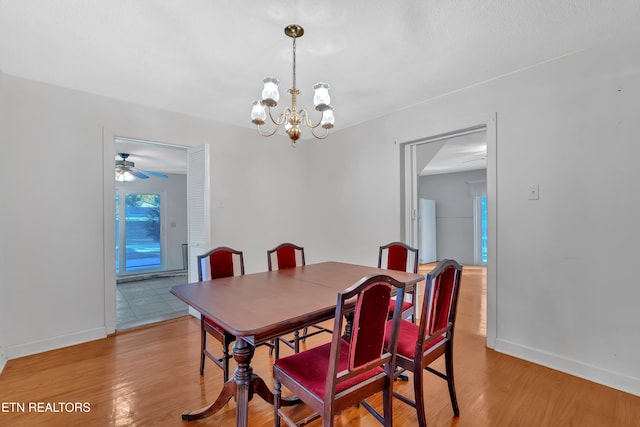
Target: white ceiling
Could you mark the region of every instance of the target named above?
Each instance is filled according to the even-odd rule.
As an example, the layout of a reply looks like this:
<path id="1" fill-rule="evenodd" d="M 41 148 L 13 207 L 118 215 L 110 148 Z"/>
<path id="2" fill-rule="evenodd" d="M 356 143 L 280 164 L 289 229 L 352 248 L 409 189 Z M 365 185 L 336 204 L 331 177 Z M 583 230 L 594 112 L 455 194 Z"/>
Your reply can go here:
<path id="1" fill-rule="evenodd" d="M 621 30 L 639 21 L 639 0 L 455 0 L 400 0 L 396 1 L 344 0 L 245 0 L 241 1 L 203 0 L 0 0 L 0 69 L 3 73 L 249 128 L 250 102 L 260 96 L 262 78 L 267 75 L 278 76 L 281 82 L 281 106 L 289 103 L 286 91 L 291 85 L 291 40 L 282 33 L 286 24 L 297 23 L 305 27 L 305 35 L 297 41 L 297 85 L 303 92 L 298 101 L 301 107 L 312 105 L 312 84 L 318 81 L 330 82 L 337 131 L 442 95 L 613 39 Z"/>
<path id="2" fill-rule="evenodd" d="M 462 135 L 455 135 L 449 138 L 442 139 L 435 142 L 428 142 L 417 146 L 417 166 L 421 171 L 419 175 L 424 176 L 480 169 L 485 169 L 487 166 L 487 143 L 485 130 L 478 131 Z"/>
<path id="3" fill-rule="evenodd" d="M 116 137 L 114 141 L 115 157 L 118 160 L 122 160 L 118 153 L 125 153 L 130 155 L 127 160 L 134 163 L 135 168 L 154 172 L 158 172 L 166 174 L 187 174 L 187 153 L 185 148 L 163 144 L 159 144 L 151 141 L 143 141 Z"/>

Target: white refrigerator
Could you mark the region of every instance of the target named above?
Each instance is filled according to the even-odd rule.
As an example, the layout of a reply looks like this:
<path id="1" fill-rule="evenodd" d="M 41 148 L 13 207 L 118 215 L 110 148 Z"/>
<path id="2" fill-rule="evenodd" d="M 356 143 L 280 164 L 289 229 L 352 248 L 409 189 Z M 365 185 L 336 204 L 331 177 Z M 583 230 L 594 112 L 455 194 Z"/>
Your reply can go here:
<path id="1" fill-rule="evenodd" d="M 430 263 L 437 261 L 436 244 L 436 213 L 435 200 L 420 198 L 419 201 L 419 217 L 418 224 L 419 246 L 419 260 L 420 264 Z"/>

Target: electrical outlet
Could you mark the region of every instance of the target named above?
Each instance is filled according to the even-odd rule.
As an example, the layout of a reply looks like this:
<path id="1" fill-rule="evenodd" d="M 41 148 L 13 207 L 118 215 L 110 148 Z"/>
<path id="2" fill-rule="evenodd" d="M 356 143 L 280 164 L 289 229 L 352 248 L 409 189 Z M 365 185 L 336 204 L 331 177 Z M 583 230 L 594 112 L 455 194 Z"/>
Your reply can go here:
<path id="1" fill-rule="evenodd" d="M 540 185 L 537 184 L 529 186 L 528 195 L 528 199 L 531 200 L 538 200 L 539 198 L 539 186 Z"/>

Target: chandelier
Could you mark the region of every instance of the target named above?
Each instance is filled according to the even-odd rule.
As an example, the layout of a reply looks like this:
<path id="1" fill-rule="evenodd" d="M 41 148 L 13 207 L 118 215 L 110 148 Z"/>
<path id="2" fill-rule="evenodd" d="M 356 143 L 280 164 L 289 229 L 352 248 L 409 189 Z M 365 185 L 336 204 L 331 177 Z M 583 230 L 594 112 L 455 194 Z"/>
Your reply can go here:
<path id="1" fill-rule="evenodd" d="M 282 124 L 294 147 L 301 134 L 300 124 L 304 124 L 308 127 L 315 138 L 322 139 L 327 137 L 330 129 L 334 127 L 333 107 L 330 105 L 329 84 L 322 82 L 313 85 L 315 110 L 321 112 L 321 116 L 318 122 L 313 124 L 309 115 L 305 109 L 297 110 L 297 97 L 301 92 L 296 86 L 296 39 L 303 36 L 304 30 L 301 26 L 294 24 L 285 27 L 284 33 L 293 40 L 293 86 L 288 91 L 291 96 L 291 107 L 286 109 L 274 118 L 272 108 L 277 106 L 279 98 L 278 88 L 279 80 L 274 77 L 266 77 L 262 80 L 264 84 L 261 101 L 254 101 L 251 113 L 251 121 L 255 124 L 260 135 L 267 137 L 274 135 Z M 266 121 L 267 113 L 275 128 L 271 131 L 263 131 L 262 126 Z M 325 132 L 316 133 L 316 129 L 321 127 Z"/>

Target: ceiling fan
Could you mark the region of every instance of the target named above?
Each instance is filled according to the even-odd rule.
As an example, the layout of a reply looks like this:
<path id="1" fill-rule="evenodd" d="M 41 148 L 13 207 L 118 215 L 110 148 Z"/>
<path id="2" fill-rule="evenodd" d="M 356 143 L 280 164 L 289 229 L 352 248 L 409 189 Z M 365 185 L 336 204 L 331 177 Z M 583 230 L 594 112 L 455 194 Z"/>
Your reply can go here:
<path id="1" fill-rule="evenodd" d="M 127 160 L 129 153 L 117 153 L 121 160 L 115 160 L 115 179 L 119 182 L 129 182 L 134 181 L 137 179 L 148 179 L 149 175 L 167 179 L 169 177 L 164 174 L 156 172 L 143 170 L 135 168 L 135 163 Z"/>

